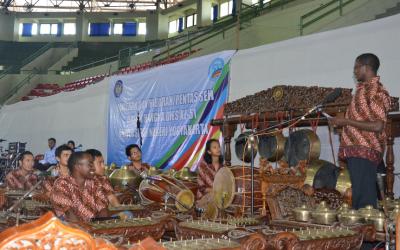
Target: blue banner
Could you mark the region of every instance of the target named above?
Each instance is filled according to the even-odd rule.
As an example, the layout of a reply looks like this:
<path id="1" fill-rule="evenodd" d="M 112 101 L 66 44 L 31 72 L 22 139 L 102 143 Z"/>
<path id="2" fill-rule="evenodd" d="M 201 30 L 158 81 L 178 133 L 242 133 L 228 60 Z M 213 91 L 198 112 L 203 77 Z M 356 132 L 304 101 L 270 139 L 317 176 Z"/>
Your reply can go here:
<path id="1" fill-rule="evenodd" d="M 124 148 L 131 143 L 139 144 L 139 131 L 137 127 L 137 117 L 139 116 L 143 141 L 142 150 L 142 159 L 151 165 L 163 169 L 174 168 L 178 170 L 184 167 L 196 166 L 203 153 L 206 141 L 211 138 L 221 139 L 221 132 L 218 127 L 210 126 L 210 120 L 217 118 L 222 118 L 224 105 L 228 97 L 229 69 L 229 62 L 234 52 L 231 50 L 176 63 L 133 74 L 111 77 L 109 103 L 108 146 L 108 164 L 115 163 L 119 165 L 129 164 Z"/>

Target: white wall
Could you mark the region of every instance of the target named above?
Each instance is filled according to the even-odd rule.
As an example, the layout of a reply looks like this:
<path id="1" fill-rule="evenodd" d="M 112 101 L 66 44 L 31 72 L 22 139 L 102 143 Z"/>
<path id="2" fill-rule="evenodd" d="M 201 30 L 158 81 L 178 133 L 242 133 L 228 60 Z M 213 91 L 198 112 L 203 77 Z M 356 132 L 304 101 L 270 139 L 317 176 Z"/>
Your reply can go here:
<path id="1" fill-rule="evenodd" d="M 0 138 L 8 139 L 8 142 L 13 141 L 28 142 L 27 148 L 35 154 L 42 153 L 47 150 L 47 138 L 54 137 L 57 141 L 57 145 L 65 143 L 72 138 L 77 144 L 82 144 L 84 148 L 97 148 L 106 154 L 107 137 L 106 132 L 108 108 L 108 80 L 104 80 L 96 85 L 92 85 L 78 91 L 63 93 L 45 98 L 38 98 L 32 101 L 22 102 L 3 107 L 0 111 Z"/>

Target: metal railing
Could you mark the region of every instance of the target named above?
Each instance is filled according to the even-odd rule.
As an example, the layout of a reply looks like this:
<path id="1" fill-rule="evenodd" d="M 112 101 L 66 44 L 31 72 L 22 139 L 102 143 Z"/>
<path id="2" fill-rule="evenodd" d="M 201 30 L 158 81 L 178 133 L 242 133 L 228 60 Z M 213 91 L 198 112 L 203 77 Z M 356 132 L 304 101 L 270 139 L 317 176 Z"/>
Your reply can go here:
<path id="1" fill-rule="evenodd" d="M 207 40 L 224 33 L 228 30 L 235 27 L 237 24 L 237 16 L 235 15 L 225 17 L 225 18 L 214 24 L 207 32 L 200 35 L 187 40 L 187 41 L 176 46 L 169 48 L 161 53 L 153 57 L 153 60 L 162 60 L 169 57 L 178 54 L 187 50 L 191 53 L 192 47 L 197 45 L 206 41 Z M 240 24 L 247 22 L 251 20 L 256 17 L 260 16 L 263 12 L 278 8 L 283 8 L 287 4 L 296 0 L 277 0 L 264 3 L 261 5 L 258 3 L 251 5 L 242 4 L 242 7 L 239 13 L 240 17 Z M 160 59 L 159 58 L 164 56 L 164 58 Z"/>
<path id="2" fill-rule="evenodd" d="M 27 76 L 13 87 L 1 100 L 0 104 L 3 105 L 7 104 L 8 100 L 14 96 L 20 89 L 30 82 L 30 81 L 33 77 L 37 75 L 38 71 L 35 67 Z"/>
<path id="3" fill-rule="evenodd" d="M 154 59 L 168 53 L 168 56 L 173 56 L 169 52 L 177 47 L 185 45 L 192 42 L 194 39 L 206 36 L 209 33 L 219 31 L 224 29 L 226 30 L 233 27 L 231 25 L 236 22 L 237 15 L 230 15 L 218 19 L 212 26 L 203 27 L 196 30 L 187 30 L 176 36 L 160 41 L 151 42 L 139 47 L 121 49 L 117 55 L 109 57 L 90 63 L 82 65 L 66 70 L 68 72 L 78 71 L 116 61 L 118 60 L 118 68 L 129 67 L 130 65 L 130 57 L 138 53 L 139 53 L 162 48 L 167 47 L 167 50 L 157 55 Z M 276 0 L 268 2 L 262 4 L 258 3 L 252 5 L 242 4 L 241 17 L 245 18 L 242 22 L 249 21 L 244 17 L 252 12 L 250 20 L 251 19 L 260 15 L 264 11 L 279 7 L 282 8 L 287 4 L 296 0 Z"/>
<path id="4" fill-rule="evenodd" d="M 300 17 L 300 35 L 303 35 L 304 31 L 305 28 L 317 22 L 331 14 L 336 12 L 338 11 L 340 16 L 344 15 L 343 14 L 343 8 L 349 4 L 355 1 L 355 0 L 333 0 L 311 11 Z"/>
<path id="5" fill-rule="evenodd" d="M 25 66 L 30 63 L 51 48 L 56 47 L 65 46 L 69 46 L 68 48 L 72 46 L 76 46 L 76 43 L 63 43 L 57 44 L 49 42 L 30 55 L 19 63 L 19 64 L 11 66 L 7 68 L 3 71 L 0 74 L 0 79 L 1 79 L 7 75 L 13 73 L 19 73 L 20 70 Z"/>

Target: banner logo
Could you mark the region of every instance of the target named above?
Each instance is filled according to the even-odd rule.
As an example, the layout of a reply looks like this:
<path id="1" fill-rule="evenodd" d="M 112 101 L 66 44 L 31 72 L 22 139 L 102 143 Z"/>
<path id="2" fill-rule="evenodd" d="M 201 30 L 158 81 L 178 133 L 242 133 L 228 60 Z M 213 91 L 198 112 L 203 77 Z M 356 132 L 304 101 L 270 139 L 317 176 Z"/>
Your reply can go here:
<path id="1" fill-rule="evenodd" d="M 213 80 L 217 80 L 220 76 L 222 72 L 224 65 L 224 60 L 221 58 L 217 58 L 213 60 L 209 67 L 208 72 L 209 79 Z"/>
<path id="2" fill-rule="evenodd" d="M 114 90 L 114 95 L 116 98 L 120 97 L 121 93 L 122 95 L 123 89 L 123 82 L 120 80 L 119 80 L 115 83 Z"/>

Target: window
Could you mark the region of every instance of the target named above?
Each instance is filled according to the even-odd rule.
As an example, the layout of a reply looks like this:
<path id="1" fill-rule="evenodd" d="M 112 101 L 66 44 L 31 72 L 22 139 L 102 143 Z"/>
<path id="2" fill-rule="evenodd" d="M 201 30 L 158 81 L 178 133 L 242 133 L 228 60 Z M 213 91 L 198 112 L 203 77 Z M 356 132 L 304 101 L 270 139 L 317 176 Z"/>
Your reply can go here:
<path id="1" fill-rule="evenodd" d="M 37 35 L 37 24 L 35 23 L 20 23 L 19 28 L 19 35 L 23 36 L 24 37 L 29 37 L 35 35 Z"/>
<path id="2" fill-rule="evenodd" d="M 178 20 L 174 20 L 174 21 L 169 22 L 169 33 L 174 33 L 178 32 Z"/>
<path id="3" fill-rule="evenodd" d="M 147 28 L 146 23 L 139 23 L 138 28 L 138 34 L 141 35 L 146 35 L 147 33 Z"/>
<path id="4" fill-rule="evenodd" d="M 63 32 L 64 35 L 75 35 L 76 33 L 76 24 L 74 23 L 64 23 L 64 27 Z"/>
<path id="5" fill-rule="evenodd" d="M 38 33 L 38 25 L 35 23 L 33 23 L 32 26 L 31 34 L 33 35 L 37 35 Z"/>
<path id="6" fill-rule="evenodd" d="M 228 16 L 228 15 L 232 14 L 233 2 L 232 0 L 231 1 L 223 3 L 220 6 L 220 17 Z"/>
<path id="7" fill-rule="evenodd" d="M 114 24 L 113 33 L 115 35 L 122 35 L 123 33 L 123 24 L 121 23 L 116 23 Z"/>
<path id="8" fill-rule="evenodd" d="M 186 26 L 187 28 L 197 25 L 197 14 L 192 14 L 194 15 L 190 15 L 186 17 Z"/>
<path id="9" fill-rule="evenodd" d="M 111 31 L 111 28 L 110 23 L 89 23 L 88 30 L 89 37 L 90 36 L 109 36 Z"/>
<path id="10" fill-rule="evenodd" d="M 219 7 L 219 5 L 213 5 L 211 8 L 211 19 L 213 22 L 217 21 L 218 17 Z"/>
<path id="11" fill-rule="evenodd" d="M 57 35 L 58 28 L 58 24 L 40 24 L 40 34 L 43 35 Z"/>

